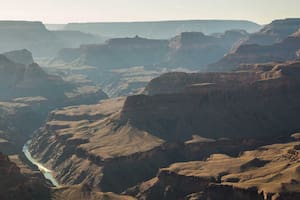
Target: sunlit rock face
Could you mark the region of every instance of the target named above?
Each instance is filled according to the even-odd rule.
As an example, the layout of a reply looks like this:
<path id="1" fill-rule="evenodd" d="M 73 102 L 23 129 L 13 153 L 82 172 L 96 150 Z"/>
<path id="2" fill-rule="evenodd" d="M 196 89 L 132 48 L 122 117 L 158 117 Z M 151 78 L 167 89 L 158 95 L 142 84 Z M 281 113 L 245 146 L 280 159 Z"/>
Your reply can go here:
<path id="1" fill-rule="evenodd" d="M 136 186 L 126 191 L 126 193 L 135 196 L 139 199 L 151 200 L 158 199 L 166 200 L 177 199 L 221 200 L 229 199 L 238 200 L 243 199 L 256 200 L 275 199 L 273 200 L 290 199 L 298 199 L 300 196 L 299 189 L 299 142 L 291 142 L 282 144 L 275 144 L 268 146 L 264 146 L 252 151 L 247 151 L 242 153 L 237 157 L 232 157 L 221 154 L 217 154 L 211 155 L 206 161 L 199 161 L 176 163 L 168 167 L 159 170 L 157 177 Z"/>

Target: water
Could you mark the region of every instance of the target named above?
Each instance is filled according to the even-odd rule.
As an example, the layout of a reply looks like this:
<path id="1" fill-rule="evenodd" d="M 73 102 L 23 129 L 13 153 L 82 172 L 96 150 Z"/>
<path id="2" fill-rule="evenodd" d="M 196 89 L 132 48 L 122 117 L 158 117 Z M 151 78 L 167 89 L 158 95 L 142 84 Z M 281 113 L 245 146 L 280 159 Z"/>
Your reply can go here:
<path id="1" fill-rule="evenodd" d="M 23 147 L 23 152 L 28 160 L 33 164 L 36 165 L 41 172 L 47 180 L 48 180 L 56 187 L 60 186 L 59 185 L 56 179 L 54 178 L 53 173 L 52 171 L 48 169 L 44 166 L 31 156 L 30 151 L 29 153 L 28 147 L 31 142 L 31 140 L 29 140 Z"/>

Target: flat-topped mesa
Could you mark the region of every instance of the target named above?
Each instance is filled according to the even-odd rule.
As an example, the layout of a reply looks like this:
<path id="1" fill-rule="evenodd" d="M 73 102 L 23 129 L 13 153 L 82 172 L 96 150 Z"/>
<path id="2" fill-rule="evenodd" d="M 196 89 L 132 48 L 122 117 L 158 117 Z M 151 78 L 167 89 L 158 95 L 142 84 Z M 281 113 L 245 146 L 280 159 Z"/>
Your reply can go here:
<path id="1" fill-rule="evenodd" d="M 223 90 L 233 90 L 238 88 L 250 86 L 255 84 L 255 83 L 272 79 L 275 80 L 280 80 L 291 81 L 298 77 L 299 77 L 299 72 L 300 62 L 275 63 L 249 64 L 241 65 L 236 72 L 212 73 L 195 73 L 173 72 L 167 73 L 155 78 L 149 82 L 145 89 L 143 93 L 151 96 L 161 94 L 170 94 L 187 92 L 191 89 L 199 88 L 199 93 L 202 87 L 204 91 L 207 87 Z M 277 81 L 280 83 L 286 83 L 283 81 Z"/>
<path id="2" fill-rule="evenodd" d="M 166 40 L 160 40 L 148 39 L 140 37 L 137 34 L 135 37 L 129 38 L 116 38 L 110 39 L 105 43 L 111 46 L 122 47 L 130 46 L 137 47 L 142 47 L 144 44 L 146 47 L 161 46 L 161 43 L 165 43 L 168 41 Z"/>
<path id="3" fill-rule="evenodd" d="M 108 40 L 106 44 L 98 45 L 84 45 L 80 47 L 79 51 L 80 53 L 78 58 L 80 58 L 79 62 L 83 64 L 88 65 L 104 68 L 118 68 L 136 66 L 151 65 L 157 63 L 162 60 L 164 56 L 168 49 L 168 40 L 156 40 L 146 39 L 138 37 L 133 38 L 120 38 Z M 66 55 L 66 52 L 70 51 L 75 52 L 71 48 L 70 50 L 65 50 L 60 53 L 58 60 L 62 60 L 66 59 L 62 56 Z M 73 53 L 69 53 L 68 61 L 72 57 L 77 59 L 77 56 L 71 56 Z M 113 57 L 110 57 L 112 53 Z"/>
<path id="4" fill-rule="evenodd" d="M 64 49 L 60 51 L 58 55 L 52 62 L 62 62 L 76 64 L 80 63 L 81 64 L 90 65 L 100 69 L 123 68 L 137 66 L 143 66 L 151 68 L 155 67 L 168 68 L 176 68 L 180 67 L 197 69 L 223 57 L 224 54 L 229 51 L 236 42 L 244 38 L 248 35 L 246 32 L 232 30 L 221 34 L 209 36 L 199 32 L 184 32 L 169 40 L 147 39 L 139 37 L 110 39 L 105 44 L 99 45 L 83 45 L 79 48 L 75 49 Z"/>
<path id="5" fill-rule="evenodd" d="M 189 138 L 191 134 L 198 133 L 205 137 L 213 138 L 216 137 L 245 137 L 249 136 L 258 137 L 265 137 L 281 133 L 288 132 L 294 128 L 298 129 L 299 125 L 296 119 L 296 115 L 295 110 L 300 109 L 299 104 L 293 100 L 299 97 L 299 73 L 300 67 L 299 63 L 292 63 L 290 64 L 274 65 L 270 71 L 259 71 L 230 73 L 224 74 L 220 73 L 196 74 L 172 73 L 164 75 L 150 83 L 146 90 L 151 96 L 141 95 L 128 97 L 124 105 L 121 115 L 123 123 L 129 122 L 134 126 L 147 131 L 166 140 L 185 140 Z M 267 113 L 277 113 L 271 116 Z M 263 119 L 264 125 L 259 122 Z"/>
<path id="6" fill-rule="evenodd" d="M 43 31 L 47 31 L 47 30 L 43 23 L 38 21 L 35 22 L 31 21 L 0 21 L 0 30 L 8 30 L 6 31 L 12 30 L 16 30 L 14 31 L 26 29 L 33 30 Z"/>
<path id="7" fill-rule="evenodd" d="M 162 75 L 157 78 L 153 79 L 146 87 L 143 94 L 150 95 L 165 94 L 180 93 L 184 92 L 188 88 L 192 86 L 200 86 L 206 86 L 202 84 L 209 83 L 214 84 L 220 87 L 225 87 L 232 88 L 239 87 L 243 85 L 248 85 L 255 82 L 261 78 L 261 74 L 257 72 L 253 72 L 221 73 L 192 73 L 176 72 L 167 73 Z"/>

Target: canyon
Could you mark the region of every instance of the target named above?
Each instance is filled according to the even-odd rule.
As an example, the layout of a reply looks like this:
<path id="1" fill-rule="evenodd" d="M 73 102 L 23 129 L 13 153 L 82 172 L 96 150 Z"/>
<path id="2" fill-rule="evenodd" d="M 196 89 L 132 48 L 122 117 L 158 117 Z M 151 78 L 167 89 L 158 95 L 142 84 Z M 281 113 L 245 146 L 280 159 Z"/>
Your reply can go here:
<path id="1" fill-rule="evenodd" d="M 9 200 L 34 199 L 57 200 L 90 200 L 103 199 L 118 200 L 151 199 L 172 200 L 228 200 L 295 200 L 299 198 L 299 152 L 300 72 L 299 49 L 300 24 L 298 19 L 274 20 L 256 33 L 248 33 L 243 30 L 234 30 L 210 27 L 208 31 L 194 25 L 204 21 L 184 21 L 187 27 L 180 27 L 181 22 L 156 22 L 138 23 L 72 24 L 50 31 L 40 22 L 25 23 L 20 27 L 18 22 L 0 22 L 0 27 L 7 31 L 15 27 L 19 30 L 33 26 L 25 33 L 31 35 L 33 29 L 54 38 L 48 40 L 36 38 L 36 44 L 39 48 L 42 42 L 51 41 L 42 52 L 32 47 L 32 40 L 28 39 L 28 46 L 20 43 L 20 50 L 9 51 L 11 46 L 0 55 L 0 153 L 0 199 Z M 232 26 L 242 26 L 249 31 L 260 27 L 248 22 L 230 21 Z M 120 35 L 101 44 L 97 41 L 114 35 Z M 124 26 L 135 26 L 132 31 L 117 29 Z M 158 27 L 170 24 L 170 30 Z M 183 31 L 191 25 L 195 30 Z M 99 28 L 108 27 L 102 33 Z M 150 32 L 158 28 L 163 31 Z M 59 48 L 59 53 L 52 57 Z M 222 22 L 214 21 L 216 25 Z M 221 29 L 218 33 L 212 31 Z M 58 47 L 55 41 L 60 41 Z M 39 57 L 47 54 L 46 58 Z M 174 26 L 179 32 L 174 31 Z"/>
<path id="2" fill-rule="evenodd" d="M 275 64 L 268 70 L 262 70 L 255 66 L 247 72 L 197 74 L 173 73 L 164 75 L 150 82 L 145 91 L 152 95 L 138 95 L 122 98 L 103 100 L 101 104 L 69 107 L 54 111 L 50 115 L 46 124 L 35 134 L 29 149 L 34 157 L 54 171 L 54 175 L 59 182 L 64 185 L 86 183 L 105 192 L 111 191 L 119 193 L 143 181 L 155 176 L 158 169 L 169 165 L 175 162 L 179 162 L 203 159 L 213 153 L 224 153 L 237 157 L 237 152 L 255 148 L 265 144 L 270 144 L 280 141 L 289 141 L 289 135 L 300 129 L 297 117 L 300 108 L 297 100 L 299 96 L 299 76 L 300 64 L 296 62 L 290 62 L 283 64 Z M 166 87 L 171 87 L 166 91 L 172 91 L 172 87 L 180 90 L 165 94 L 158 85 L 162 84 Z M 158 92 L 154 86 L 158 86 Z M 261 119 L 265 123 L 260 123 Z"/>

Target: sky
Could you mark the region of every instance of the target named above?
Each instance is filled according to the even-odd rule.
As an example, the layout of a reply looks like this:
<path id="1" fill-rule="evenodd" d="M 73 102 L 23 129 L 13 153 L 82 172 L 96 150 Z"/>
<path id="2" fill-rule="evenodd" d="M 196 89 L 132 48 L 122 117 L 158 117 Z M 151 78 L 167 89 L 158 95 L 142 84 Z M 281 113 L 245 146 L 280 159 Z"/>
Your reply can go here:
<path id="1" fill-rule="evenodd" d="M 168 20 L 191 19 L 241 19 L 253 21 L 262 24 L 266 24 L 275 19 L 300 17 L 300 0 L 0 0 L 0 20 L 17 20 L 42 21 L 45 23 L 52 23 L 61 24 L 71 22 L 93 22 L 116 21 L 145 21 Z"/>

